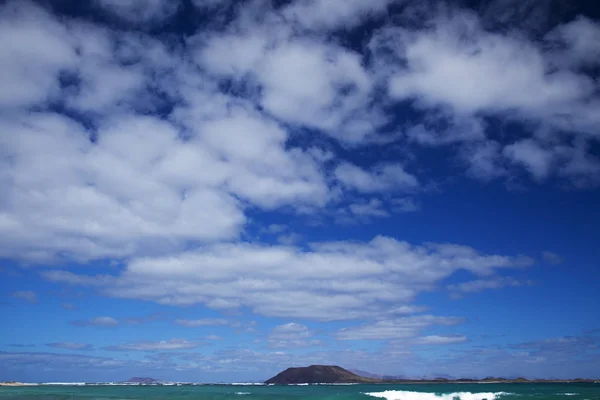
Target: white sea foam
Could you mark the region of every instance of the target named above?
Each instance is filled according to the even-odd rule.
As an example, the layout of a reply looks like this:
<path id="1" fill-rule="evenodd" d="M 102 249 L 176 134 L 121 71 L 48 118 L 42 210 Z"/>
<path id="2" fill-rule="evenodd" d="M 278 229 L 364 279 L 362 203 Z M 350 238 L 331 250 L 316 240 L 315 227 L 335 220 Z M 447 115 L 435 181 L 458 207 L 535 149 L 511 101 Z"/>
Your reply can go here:
<path id="1" fill-rule="evenodd" d="M 556 393 L 559 395 L 570 396 L 575 396 L 580 394 L 577 393 Z"/>
<path id="2" fill-rule="evenodd" d="M 53 385 L 72 386 L 82 386 L 87 384 L 84 382 L 44 382 L 46 383 L 41 383 L 41 385 Z"/>
<path id="3" fill-rule="evenodd" d="M 241 386 L 264 386 L 265 384 L 261 382 L 234 382 L 232 383 L 228 383 L 224 385 Z"/>
<path id="4" fill-rule="evenodd" d="M 315 385 L 335 386 L 346 386 L 357 385 L 360 383 L 317 383 Z"/>
<path id="5" fill-rule="evenodd" d="M 441 393 L 414 392 L 412 391 L 403 391 L 387 390 L 389 391 L 364 393 L 364 394 L 375 397 L 383 398 L 387 400 L 457 400 L 455 399 L 464 400 L 493 400 L 497 399 L 501 396 L 511 394 L 504 392 L 481 392 L 477 393 L 467 392 Z"/>
<path id="6" fill-rule="evenodd" d="M 248 395 L 252 393 L 249 392 L 235 392 L 236 395 Z"/>

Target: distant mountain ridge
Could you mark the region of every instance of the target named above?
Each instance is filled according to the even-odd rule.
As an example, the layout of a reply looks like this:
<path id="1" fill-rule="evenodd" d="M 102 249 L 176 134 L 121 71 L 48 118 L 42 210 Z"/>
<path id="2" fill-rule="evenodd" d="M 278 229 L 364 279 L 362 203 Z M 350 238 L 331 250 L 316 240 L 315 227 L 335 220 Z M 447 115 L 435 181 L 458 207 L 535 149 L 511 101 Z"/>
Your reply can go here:
<path id="1" fill-rule="evenodd" d="M 441 377 L 430 379 L 409 379 L 392 376 L 381 376 L 360 370 L 347 370 L 338 366 L 316 365 L 312 365 L 308 367 L 299 367 L 289 368 L 264 382 L 267 384 L 278 384 L 282 385 L 295 384 L 310 384 L 363 383 L 465 383 L 572 383 L 600 383 L 600 381 L 593 379 L 527 379 L 523 377 L 512 379 L 508 379 L 500 377 L 489 377 L 482 379 L 462 378 L 456 379 Z"/>
<path id="2" fill-rule="evenodd" d="M 369 372 L 357 369 L 349 369 L 348 371 L 365 378 L 389 380 L 396 380 L 407 379 L 403 376 L 399 375 L 385 375 L 369 373 Z"/>

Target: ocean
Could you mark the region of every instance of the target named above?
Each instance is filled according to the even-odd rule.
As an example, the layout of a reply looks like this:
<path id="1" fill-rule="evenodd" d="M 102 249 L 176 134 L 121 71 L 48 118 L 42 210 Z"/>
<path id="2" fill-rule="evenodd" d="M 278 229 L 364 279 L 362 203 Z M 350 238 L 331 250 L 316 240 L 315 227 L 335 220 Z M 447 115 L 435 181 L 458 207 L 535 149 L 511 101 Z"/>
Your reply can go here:
<path id="1" fill-rule="evenodd" d="M 137 399 L 162 400 L 331 400 L 501 400 L 600 400 L 600 384 L 571 383 L 551 384 L 523 383 L 525 384 L 419 384 L 397 385 L 313 385 L 281 386 L 247 385 L 207 385 L 185 386 L 120 386 L 114 385 L 88 386 L 59 385 L 54 386 L 0 387 L 0 400 L 114 400 Z"/>

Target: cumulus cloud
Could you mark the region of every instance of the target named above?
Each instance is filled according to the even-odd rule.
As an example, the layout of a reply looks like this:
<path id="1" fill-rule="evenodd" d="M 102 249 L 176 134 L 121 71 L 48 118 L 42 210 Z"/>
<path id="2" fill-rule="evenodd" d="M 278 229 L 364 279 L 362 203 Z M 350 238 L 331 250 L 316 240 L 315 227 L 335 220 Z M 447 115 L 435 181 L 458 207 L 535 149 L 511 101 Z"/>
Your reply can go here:
<path id="1" fill-rule="evenodd" d="M 224 35 L 220 32 L 207 39 L 205 33 L 192 39 L 194 60 L 206 71 L 212 75 L 231 79 L 243 88 L 246 96 L 258 102 L 263 109 L 278 119 L 287 123 L 320 130 L 346 143 L 357 144 L 374 135 L 387 119 L 372 103 L 373 83 L 371 76 L 362 64 L 360 54 L 332 43 L 312 38 L 303 38 L 296 35 L 290 24 L 278 14 L 253 9 L 252 4 L 241 12 L 241 16 Z"/>
<path id="2" fill-rule="evenodd" d="M 394 2 L 394 0 L 375 0 L 367 2 L 356 0 L 300 0 L 293 3 L 283 9 L 282 13 L 287 17 L 301 26 L 306 29 L 317 30 L 322 30 L 349 29 L 364 22 L 370 18 L 377 17 L 385 14 L 387 10 L 388 5 Z"/>
<path id="3" fill-rule="evenodd" d="M 389 94 L 399 101 L 411 101 L 424 115 L 423 122 L 408 125 L 404 131 L 409 140 L 425 146 L 445 146 L 459 144 L 459 156 L 465 160 L 468 174 L 478 179 L 488 180 L 509 175 L 509 165 L 517 165 L 528 171 L 535 180 L 542 181 L 557 175 L 579 185 L 580 178 L 563 170 L 563 165 L 573 162 L 575 155 L 557 152 L 557 145 L 574 149 L 562 133 L 567 132 L 585 142 L 598 134 L 595 126 L 598 122 L 596 85 L 590 76 L 581 70 L 597 63 L 598 44 L 591 38 L 600 28 L 597 22 L 581 17 L 553 29 L 540 40 L 534 41 L 524 29 L 532 28 L 549 19 L 544 10 L 529 3 L 521 9 L 522 3 L 496 1 L 483 17 L 467 10 L 447 5 L 430 8 L 415 6 L 416 12 L 406 12 L 398 24 L 385 26 L 371 38 L 370 48 L 375 56 L 380 78 L 387 83 Z M 499 143 L 487 121 L 493 121 L 495 126 L 506 120 L 523 124 L 522 140 L 511 143 Z M 526 18 L 515 10 L 527 10 L 541 13 L 536 23 L 518 25 Z M 500 17 L 504 12 L 512 17 Z"/>
<path id="4" fill-rule="evenodd" d="M 323 173 L 311 149 L 288 148 L 289 131 L 259 111 L 251 101 L 219 92 L 215 81 L 196 73 L 192 65 L 165 44 L 151 37 L 132 33 L 118 34 L 108 29 L 68 20 L 63 23 L 43 9 L 26 2 L 12 2 L 4 6 L 11 18 L 0 21 L 6 40 L 17 43 L 30 36 L 41 49 L 28 56 L 18 48 L 35 49 L 23 43 L 19 48 L 3 47 L 5 88 L 11 88 L 12 82 L 20 82 L 18 90 L 7 90 L 6 107 L 25 107 L 0 119 L 2 134 L 1 181 L 10 187 L 11 201 L 3 204 L 0 213 L 0 231 L 10 231 L 11 239 L 0 244 L 0 255 L 33 261 L 50 260 L 58 253 L 82 261 L 101 258 L 119 258 L 146 252 L 166 252 L 178 249 L 187 241 L 210 241 L 235 239 L 243 231 L 246 220 L 244 209 L 248 203 L 269 210 L 284 206 L 321 208 L 332 198 Z M 51 111 L 29 112 L 28 107 L 41 107 L 55 94 L 70 109 L 90 116 L 92 125 Z M 166 97 L 173 96 L 173 118 L 169 120 L 148 114 Z"/>
<path id="5" fill-rule="evenodd" d="M 184 339 L 170 339 L 172 340 L 158 341 L 143 341 L 118 345 L 109 346 L 105 347 L 106 350 L 115 351 L 139 351 L 150 352 L 172 350 L 192 349 L 193 348 L 199 347 L 200 344 L 196 342 L 192 342 Z"/>
<path id="6" fill-rule="evenodd" d="M 537 143 L 532 140 L 526 139 L 505 147 L 504 154 L 511 162 L 521 164 L 532 174 L 535 179 L 539 180 L 543 180 L 549 175 L 551 166 L 553 163 L 553 156 L 552 152 L 544 149 Z"/>
<path id="7" fill-rule="evenodd" d="M 167 22 L 180 10 L 180 1 L 95 0 L 92 7 L 104 10 L 111 25 L 56 15 L 34 2 L 13 0 L 0 6 L 0 180 L 0 257 L 31 263 L 80 262 L 109 259 L 122 261 L 115 269 L 95 275 L 63 270 L 45 270 L 41 275 L 51 282 L 87 287 L 105 296 L 177 305 L 199 304 L 215 310 L 247 310 L 265 316 L 294 319 L 339 320 L 369 319 L 368 323 L 340 330 L 335 337 L 344 340 L 410 338 L 414 344 L 450 344 L 467 340 L 463 335 L 421 335 L 429 327 L 458 323 L 460 318 L 410 314 L 425 312 L 414 300 L 462 270 L 476 277 L 448 288 L 452 294 L 459 294 L 530 283 L 512 278 L 497 278 L 496 271 L 531 265 L 529 257 L 485 254 L 465 245 L 428 243 L 417 245 L 380 235 L 369 241 L 328 241 L 296 246 L 300 235 L 276 224 L 265 229 L 280 242 L 274 245 L 248 239 L 253 218 L 281 211 L 309 218 L 338 206 L 355 219 L 417 211 L 424 182 L 421 151 L 448 151 L 469 176 L 482 180 L 508 178 L 523 170 L 540 184 L 556 176 L 582 188 L 600 183 L 600 160 L 593 152 L 600 122 L 598 84 L 584 72 L 598 67 L 598 23 L 582 17 L 552 29 L 536 40 L 516 29 L 492 30 L 490 19 L 456 7 L 432 7 L 393 2 L 402 12 L 387 19 L 391 0 L 297 0 L 273 9 L 271 2 L 249 1 L 232 8 L 219 28 L 206 27 L 177 39 L 142 32 Z M 266 336 L 272 348 L 305 347 L 320 344 L 308 326 L 292 323 L 276 327 Z M 152 352 L 196 348 L 198 342 L 174 339 L 114 345 L 111 350 Z M 107 327 L 150 321 L 149 317 L 124 319 L 101 317 L 72 322 L 77 326 Z M 283 354 L 236 353 L 232 350 L 222 359 L 302 362 Z M 363 43 L 350 45 L 338 35 L 370 20 L 383 25 L 365 31 Z M 255 329 L 219 319 L 177 320 L 175 324 L 192 327 L 226 325 L 245 330 Z M 45 354 L 19 355 L 0 353 L 4 361 L 42 363 L 50 358 Z M 202 13 L 233 5 L 229 0 L 193 0 Z M 69 357 L 73 365 L 117 365 L 113 359 Z M 391 143 L 402 155 L 360 159 L 362 154 L 382 154 Z M 85 351 L 86 344 L 50 343 L 57 348 Z M 351 359 L 349 355 L 316 354 L 313 360 Z M 33 303 L 37 298 L 34 292 L 15 292 L 14 297 Z M 509 135 L 498 120 L 520 126 Z M 493 12 L 502 24 L 513 18 Z M 359 361 L 365 354 L 351 353 Z"/>
<path id="8" fill-rule="evenodd" d="M 397 164 L 383 164 L 375 167 L 371 172 L 349 163 L 344 162 L 337 166 L 335 173 L 336 178 L 347 188 L 356 190 L 360 192 L 368 192 L 391 191 L 416 189 L 419 185 L 419 181 L 415 176 L 405 171 L 401 165 Z"/>
<path id="9" fill-rule="evenodd" d="M 114 16 L 129 22 L 136 23 L 151 23 L 162 22 L 170 17 L 172 17 L 181 5 L 180 0 L 94 0 L 94 4 L 98 7 L 110 13 Z"/>
<path id="10" fill-rule="evenodd" d="M 10 293 L 11 297 L 28 302 L 29 303 L 37 303 L 38 301 L 37 295 L 35 292 L 31 291 L 17 291 Z"/>
<path id="11" fill-rule="evenodd" d="M 310 251 L 288 246 L 269 246 L 253 244 L 221 244 L 165 257 L 146 257 L 132 260 L 120 275 L 109 279 L 83 275 L 76 279 L 74 274 L 52 274 L 49 279 L 60 282 L 98 286 L 101 293 L 114 297 L 140 299 L 175 305 L 201 304 L 214 309 L 233 309 L 246 306 L 256 313 L 267 316 L 329 320 L 358 318 L 393 313 L 396 306 L 410 305 L 418 293 L 434 289 L 438 282 L 459 270 L 465 270 L 481 276 L 492 274 L 496 269 L 515 268 L 530 265 L 533 261 L 526 257 L 512 257 L 481 254 L 469 247 L 447 244 L 430 244 L 423 246 L 415 246 L 386 237 L 377 237 L 368 243 L 345 242 L 315 243 Z M 246 271 L 253 271 L 249 277 Z"/>

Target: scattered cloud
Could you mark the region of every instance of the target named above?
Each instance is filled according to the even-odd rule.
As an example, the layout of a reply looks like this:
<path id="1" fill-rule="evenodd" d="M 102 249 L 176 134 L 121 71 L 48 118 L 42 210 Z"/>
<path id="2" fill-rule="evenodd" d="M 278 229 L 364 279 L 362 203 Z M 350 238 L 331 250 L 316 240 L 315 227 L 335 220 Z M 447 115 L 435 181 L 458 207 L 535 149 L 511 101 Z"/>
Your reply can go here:
<path id="1" fill-rule="evenodd" d="M 94 370 L 98 368 L 106 369 L 107 368 L 119 368 L 125 366 L 128 362 L 126 361 L 103 357 L 95 357 L 79 354 L 62 354 L 38 352 L 0 352 L 0 363 L 4 366 L 8 368 L 22 369 L 24 367 L 38 366 L 42 365 L 63 371 L 65 370 L 72 371 L 80 369 Z"/>
<path id="2" fill-rule="evenodd" d="M 534 284 L 534 281 L 530 280 L 520 280 L 510 277 L 495 277 L 497 278 L 474 280 L 456 284 L 448 285 L 448 289 L 450 292 L 450 296 L 454 298 L 459 298 L 466 293 L 477 293 L 489 289 L 497 289 L 507 287 L 511 287 L 530 286 Z"/>
<path id="3" fill-rule="evenodd" d="M 181 4 L 179 0 L 93 0 L 93 3 L 98 7 L 108 12 L 112 15 L 125 21 L 131 23 L 137 23 L 142 24 L 163 22 L 174 15 Z"/>
<path id="4" fill-rule="evenodd" d="M 229 325 L 229 321 L 225 319 L 202 319 L 192 320 L 182 319 L 178 319 L 174 322 L 178 325 L 188 327 L 193 327 L 216 326 L 222 326 Z"/>
<path id="5" fill-rule="evenodd" d="M 342 163 L 335 169 L 335 176 L 342 184 L 348 188 L 367 193 L 372 192 L 385 191 L 408 190 L 417 188 L 419 185 L 418 179 L 414 176 L 406 172 L 402 166 L 398 164 L 385 164 L 375 167 L 371 172 L 349 163 Z"/>
<path id="6" fill-rule="evenodd" d="M 392 200 L 392 208 L 394 212 L 401 212 L 406 213 L 411 212 L 415 212 L 420 210 L 420 205 L 412 198 L 400 198 Z"/>
<path id="7" fill-rule="evenodd" d="M 71 324 L 75 326 L 82 327 L 89 327 L 93 326 L 102 327 L 114 327 L 120 325 L 118 320 L 108 316 L 101 316 L 90 319 L 86 320 L 82 320 L 72 321 Z"/>
<path id="8" fill-rule="evenodd" d="M 74 310 L 78 309 L 77 305 L 69 303 L 64 303 L 60 306 L 64 309 L 67 310 Z"/>
<path id="9" fill-rule="evenodd" d="M 64 342 L 57 342 L 55 343 L 48 343 L 47 346 L 50 347 L 68 350 L 74 350 L 83 351 L 92 350 L 94 349 L 93 345 L 89 344 L 82 343 Z"/>
<path id="10" fill-rule="evenodd" d="M 464 318 L 452 317 L 442 317 L 430 315 L 418 315 L 416 316 L 404 317 L 391 320 L 384 320 L 348 328 L 342 329 L 335 333 L 335 337 L 340 340 L 382 340 L 404 338 L 412 338 L 417 336 L 424 329 L 434 325 L 456 325 L 464 322 Z M 429 336 L 428 339 L 418 339 L 422 341 L 433 341 L 435 336 Z"/>
<path id="11" fill-rule="evenodd" d="M 268 346 L 272 348 L 295 348 L 312 347 L 321 345 L 321 341 L 313 338 L 314 332 L 310 331 L 309 328 L 304 325 L 293 322 L 277 326 L 270 331 L 267 337 Z"/>
<path id="12" fill-rule="evenodd" d="M 208 307 L 219 310 L 247 307 L 254 312 L 265 316 L 327 320 L 352 319 L 388 315 L 397 307 L 410 305 L 418 293 L 435 289 L 437 283 L 459 270 L 466 270 L 478 275 L 491 275 L 496 269 L 517 268 L 533 264 L 533 260 L 527 257 L 513 257 L 481 254 L 469 247 L 449 244 L 431 244 L 416 246 L 385 237 L 377 237 L 369 242 L 341 242 L 315 243 L 307 250 L 286 246 L 271 246 L 248 244 L 221 244 L 166 257 L 132 259 L 120 275 L 108 280 L 104 277 L 84 276 L 52 276 L 52 281 L 97 286 L 101 293 L 112 297 L 142 299 L 174 305 L 203 304 Z M 247 270 L 252 270 L 252 278 L 246 275 Z"/>
<path id="13" fill-rule="evenodd" d="M 380 79 L 386 83 L 391 97 L 401 101 L 410 100 L 424 113 L 423 121 L 407 126 L 405 132 L 408 139 L 423 146 L 455 146 L 466 163 L 468 176 L 484 180 L 515 176 L 519 167 L 527 171 L 534 180 L 541 182 L 553 176 L 564 177 L 577 186 L 581 185 L 582 175 L 588 177 L 584 185 L 588 184 L 591 171 L 597 168 L 598 158 L 586 152 L 577 152 L 569 137 L 579 137 L 575 142 L 586 143 L 596 134 L 593 127 L 600 115 L 590 107 L 598 101 L 591 77 L 582 71 L 591 63 L 597 66 L 597 46 L 591 35 L 600 31 L 598 22 L 581 17 L 557 27 L 537 41 L 512 26 L 512 31 L 487 29 L 487 23 L 506 11 L 482 17 L 468 10 L 451 6 L 426 8 L 415 6 L 417 13 L 406 12 L 396 25 L 391 24 L 378 31 L 371 39 L 370 47 L 380 65 Z M 512 142 L 492 137 L 488 128 L 488 117 L 495 117 L 494 126 L 502 128 L 503 120 L 522 124 L 521 138 Z M 497 10 L 515 8 L 514 2 L 495 1 Z M 583 167 L 579 172 L 567 166 L 576 165 Z M 534 25 L 523 24 L 520 29 L 529 29 Z M 522 92 L 535 93 L 531 96 L 521 96 Z M 521 15 L 509 21 L 518 22 Z M 529 4 L 522 9 L 534 8 Z M 508 20 L 501 23 L 508 27 Z"/>
<path id="14" fill-rule="evenodd" d="M 389 4 L 394 2 L 394 0 L 376 0 L 365 2 L 358 0 L 301 0 L 292 3 L 283 9 L 282 13 L 292 21 L 298 24 L 305 29 L 316 30 L 323 30 L 350 29 L 369 19 L 375 18 L 385 14 Z"/>
<path id="15" fill-rule="evenodd" d="M 199 347 L 200 344 L 196 342 L 192 342 L 184 339 L 170 339 L 172 340 L 160 341 L 143 341 L 118 345 L 109 346 L 105 347 L 106 350 L 115 351 L 138 351 L 151 352 L 158 351 L 190 349 Z"/>
<path id="16" fill-rule="evenodd" d="M 363 203 L 351 204 L 349 207 L 350 212 L 354 215 L 358 217 L 389 217 L 390 215 L 383 207 L 383 202 L 378 199 L 370 199 L 367 203 Z"/>
<path id="17" fill-rule="evenodd" d="M 16 299 L 18 299 L 33 304 L 38 302 L 37 294 L 35 292 L 31 291 L 17 291 L 11 293 L 10 296 Z"/>
<path id="18" fill-rule="evenodd" d="M 426 336 L 419 337 L 411 342 L 418 345 L 442 345 L 451 344 L 462 343 L 467 341 L 467 337 L 463 335 L 430 335 Z"/>
<path id="19" fill-rule="evenodd" d="M 0 258 L 46 267 L 41 276 L 49 282 L 84 287 L 106 297 L 151 301 L 167 305 L 199 305 L 222 312 L 244 311 L 285 320 L 354 321 L 333 335 L 340 340 L 403 340 L 416 346 L 466 342 L 466 335 L 427 334 L 430 327 L 460 324 L 461 318 L 419 314 L 427 310 L 415 304 L 419 295 L 436 290 L 453 276 L 465 273 L 473 279 L 446 287 L 452 296 L 533 283 L 504 275 L 534 262 L 527 256 L 483 253 L 472 247 L 446 243 L 411 243 L 362 231 L 356 240 L 327 236 L 314 242 L 302 230 L 271 223 L 273 214 L 317 219 L 335 209 L 352 222 L 418 211 L 423 188 L 439 177 L 427 167 L 432 154 L 441 178 L 463 173 L 479 181 L 522 180 L 539 185 L 560 181 L 581 190 L 600 185 L 600 158 L 597 153 L 600 100 L 596 73 L 600 63 L 600 23 L 582 16 L 550 27 L 550 6 L 531 0 L 490 0 L 476 13 L 460 6 L 391 0 L 295 0 L 290 2 L 211 0 L 94 0 L 85 6 L 99 18 L 59 16 L 42 2 L 14 0 L 0 4 L 0 184 L 6 194 L 0 204 Z M 319 351 L 292 355 L 283 350 L 321 346 L 317 333 L 299 322 L 275 326 L 267 335 L 265 352 L 232 348 L 213 355 L 183 354 L 200 343 L 184 339 L 133 342 L 107 347 L 111 350 L 151 352 L 141 365 L 108 358 L 64 354 L 0 352 L 1 363 L 12 367 L 47 365 L 51 368 L 112 368 L 137 365 L 220 371 L 227 365 L 242 369 L 339 362 L 428 365 L 402 348 L 395 355 L 357 351 Z M 575 358 L 588 367 L 597 355 L 597 341 L 586 336 L 557 338 L 516 345 L 493 354 L 457 353 L 466 374 L 517 359 L 521 365 L 545 365 Z M 154 34 L 161 25 L 170 31 L 176 14 L 193 4 L 201 15 L 219 14 L 214 23 L 173 34 Z M 158 320 L 158 315 L 118 319 L 106 316 L 71 322 L 80 327 L 112 327 Z M 180 327 L 226 326 L 252 333 L 255 324 L 216 319 L 175 320 Z M 55 265 L 68 265 L 115 261 L 114 268 L 97 273 L 51 268 Z M 88 344 L 57 342 L 46 346 L 74 351 L 91 350 Z M 9 296 L 32 304 L 39 301 L 34 291 L 16 291 Z M 541 253 L 545 263 L 559 264 L 563 257 L 548 251 Z M 252 239 L 255 226 L 267 226 L 258 235 L 270 234 L 268 242 Z M 69 311 L 77 307 L 67 302 L 61 306 Z"/>

